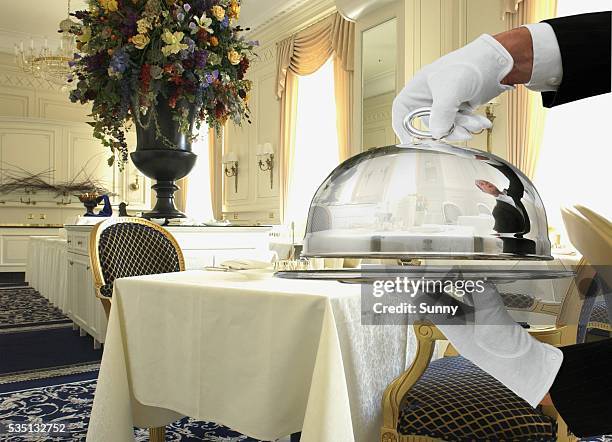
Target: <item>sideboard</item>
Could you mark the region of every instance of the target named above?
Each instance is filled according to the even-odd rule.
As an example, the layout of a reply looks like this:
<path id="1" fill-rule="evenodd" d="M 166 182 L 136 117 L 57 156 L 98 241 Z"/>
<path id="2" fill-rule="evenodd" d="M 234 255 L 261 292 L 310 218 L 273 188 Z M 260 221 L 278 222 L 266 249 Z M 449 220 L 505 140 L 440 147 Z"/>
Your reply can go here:
<path id="1" fill-rule="evenodd" d="M 242 227 L 193 227 L 173 226 L 167 228 L 177 240 L 183 252 L 187 270 L 217 265 L 228 259 L 269 259 L 269 235 L 271 227 L 262 226 Z M 91 335 L 94 339 L 95 347 L 104 342 L 107 322 L 101 302 L 96 298 L 89 258 L 89 237 L 93 225 L 66 225 L 67 237 L 67 309 L 66 313 L 83 332 Z"/>

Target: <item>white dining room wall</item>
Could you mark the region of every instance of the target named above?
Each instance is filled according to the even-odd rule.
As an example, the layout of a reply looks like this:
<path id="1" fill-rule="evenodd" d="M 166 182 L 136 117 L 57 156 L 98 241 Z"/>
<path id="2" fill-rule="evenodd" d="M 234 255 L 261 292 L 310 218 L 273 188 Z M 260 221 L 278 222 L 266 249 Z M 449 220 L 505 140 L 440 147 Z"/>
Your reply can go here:
<path id="1" fill-rule="evenodd" d="M 445 54 L 463 46 L 484 33 L 493 34 L 505 31 L 507 23 L 503 19 L 503 0 L 407 0 L 404 4 L 405 27 L 404 32 L 405 79 L 404 84 L 422 67 L 434 61 Z M 427 174 L 420 175 L 418 186 L 421 192 L 427 195 L 426 204 L 429 221 L 433 219 L 441 219 L 443 202 L 449 200 L 456 201 L 461 204 L 465 193 L 465 171 L 455 170 L 452 164 L 438 159 L 434 169 L 438 170 L 439 175 L 437 179 L 445 182 L 445 193 L 439 194 L 439 188 L 427 178 Z M 498 99 L 498 103 L 494 107 L 495 118 L 490 144 L 491 152 L 503 158 L 507 157 L 507 122 L 506 97 L 504 93 Z M 487 136 L 486 131 L 466 142 L 458 144 L 487 151 Z M 460 205 L 464 214 L 475 214 L 473 207 Z M 477 111 L 484 115 L 484 108 Z"/>
<path id="2" fill-rule="evenodd" d="M 71 103 L 68 98 L 68 92 L 60 87 L 23 72 L 16 66 L 13 54 L 0 52 L 0 182 L 6 179 L 7 171 L 21 169 L 30 173 L 49 172 L 48 177 L 52 183 L 64 182 L 81 179 L 85 174 L 101 182 L 116 195 L 112 199 L 113 205 L 125 200 L 130 211 L 139 211 L 150 207 L 151 198 L 150 181 L 144 177 L 129 163 L 121 173 L 116 167 L 109 167 L 106 162 L 111 152 L 93 137 L 91 127 L 87 124 L 90 107 Z M 84 208 L 75 195 L 57 196 L 51 194 L 17 192 L 0 195 L 0 223 L 62 224 L 68 217 L 84 213 Z M 131 133 L 128 138 L 131 149 L 135 147 L 135 138 Z"/>
<path id="3" fill-rule="evenodd" d="M 359 67 L 362 62 L 361 40 L 362 33 L 393 18 L 397 18 L 397 57 L 396 92 L 397 94 L 420 68 L 434 61 L 445 54 L 463 46 L 484 33 L 494 34 L 504 31 L 506 27 L 502 12 L 503 0 L 401 0 L 390 4 L 387 4 L 358 18 L 356 22 L 356 60 L 354 89 L 355 103 L 353 124 L 355 145 L 352 150 L 353 155 L 361 151 L 363 127 L 361 122 L 373 120 L 372 115 L 363 115 L 363 111 L 379 114 L 384 111 L 366 101 L 366 106 L 362 109 L 361 103 L 362 91 L 361 71 Z M 496 117 L 492 134 L 492 152 L 502 157 L 506 156 L 506 98 L 502 95 L 494 109 Z M 482 132 L 468 142 L 471 147 L 486 149 L 486 133 Z M 391 115 L 385 115 L 383 119 L 388 120 Z M 385 111 L 390 114 L 391 108 Z"/>
<path id="4" fill-rule="evenodd" d="M 233 152 L 238 155 L 238 184 L 236 192 L 234 177 L 224 177 L 223 194 L 223 210 L 225 218 L 238 223 L 253 223 L 276 224 L 280 223 L 279 212 L 280 203 L 279 182 L 279 157 L 278 152 L 280 137 L 280 102 L 276 97 L 276 43 L 335 11 L 334 0 L 304 0 L 292 3 L 290 9 L 270 15 L 269 19 L 260 25 L 250 33 L 248 38 L 259 41 L 256 59 L 252 62 L 247 77 L 253 81 L 253 88 L 250 94 L 251 124 L 245 123 L 240 127 L 229 123 L 224 132 L 224 153 Z M 257 163 L 256 146 L 265 143 L 271 143 L 275 152 L 272 185 L 270 179 L 270 171 L 261 171 Z"/>
<path id="5" fill-rule="evenodd" d="M 270 189 L 269 173 L 259 170 L 255 153 L 257 145 L 267 142 L 273 143 L 277 162 L 280 131 L 280 103 L 275 97 L 276 77 L 276 43 L 308 25 L 335 11 L 334 1 L 328 0 L 308 0 L 296 3 L 292 9 L 276 16 L 271 16 L 267 22 L 255 29 L 250 38 L 260 41 L 259 58 L 253 64 L 248 75 L 254 82 L 250 100 L 252 124 L 245 124 L 241 127 L 227 126 L 224 136 L 224 152 L 235 152 L 239 158 L 238 191 L 234 186 L 234 178 L 224 177 L 223 204 L 224 217 L 237 223 L 279 223 L 280 196 L 279 191 L 278 167 L 274 168 L 273 185 Z M 361 32 L 393 17 L 397 17 L 398 66 L 396 76 L 396 91 L 400 90 L 419 68 L 445 54 L 464 45 L 483 33 L 494 34 L 505 30 L 506 23 L 502 18 L 502 0 L 400 0 L 390 3 L 386 2 L 379 8 L 371 11 L 356 20 L 353 139 L 352 154 L 361 152 L 361 79 L 359 67 L 361 63 Z M 495 108 L 496 119 L 492 137 L 492 151 L 503 158 L 506 153 L 506 97 L 501 97 L 499 103 Z M 469 142 L 470 146 L 486 150 L 486 134 L 482 133 Z"/>

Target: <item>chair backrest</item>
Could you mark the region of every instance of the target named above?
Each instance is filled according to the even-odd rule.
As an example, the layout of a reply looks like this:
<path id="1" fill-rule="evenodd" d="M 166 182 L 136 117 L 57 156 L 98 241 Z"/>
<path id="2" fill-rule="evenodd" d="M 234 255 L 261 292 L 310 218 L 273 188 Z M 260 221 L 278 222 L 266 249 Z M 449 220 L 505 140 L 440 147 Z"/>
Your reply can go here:
<path id="1" fill-rule="evenodd" d="M 492 211 L 490 207 L 484 203 L 477 203 L 477 210 L 478 214 L 485 215 L 492 215 Z"/>
<path id="2" fill-rule="evenodd" d="M 112 297 L 113 283 L 116 278 L 135 276 L 176 272 L 184 270 L 184 259 L 181 249 L 174 237 L 165 229 L 151 222 L 141 218 L 121 217 L 107 220 L 96 225 L 90 235 L 90 258 L 97 294 L 102 297 Z"/>
<path id="3" fill-rule="evenodd" d="M 573 245 L 583 256 L 576 270 L 577 274 L 570 286 L 562 304 L 560 313 L 557 318 L 557 325 L 567 325 L 577 327 L 580 322 L 580 316 L 585 298 L 596 294 L 598 285 L 595 281 L 596 275 L 609 285 L 612 275 L 610 271 L 610 262 L 612 262 L 612 239 L 598 230 L 596 226 L 574 209 L 563 208 L 561 212 L 568 236 Z"/>
<path id="4" fill-rule="evenodd" d="M 450 202 L 443 202 L 442 207 L 444 219 L 445 224 L 457 224 L 458 217 L 462 215 L 462 211 L 460 207 L 454 203 Z"/>
<path id="5" fill-rule="evenodd" d="M 612 232 L 609 234 L 599 229 L 597 225 L 588 219 L 576 210 L 567 208 L 562 208 L 562 215 L 569 239 L 574 246 L 587 260 L 591 265 L 598 266 L 608 266 L 612 265 Z"/>
<path id="6" fill-rule="evenodd" d="M 603 234 L 608 236 L 608 238 L 612 238 L 612 222 L 601 215 L 584 206 L 580 205 L 576 205 L 575 208 L 582 216 L 592 223 L 596 228 L 600 230 Z"/>

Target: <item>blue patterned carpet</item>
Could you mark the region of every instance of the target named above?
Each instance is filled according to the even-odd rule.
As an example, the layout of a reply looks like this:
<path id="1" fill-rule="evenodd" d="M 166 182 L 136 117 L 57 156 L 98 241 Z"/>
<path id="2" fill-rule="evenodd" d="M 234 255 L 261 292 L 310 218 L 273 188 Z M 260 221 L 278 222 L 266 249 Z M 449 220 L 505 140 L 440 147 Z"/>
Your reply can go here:
<path id="1" fill-rule="evenodd" d="M 45 369 L 95 363 L 101 361 L 102 355 L 102 349 L 94 349 L 92 337 L 88 336 L 81 337 L 78 332 L 68 327 L 32 331 L 28 331 L 0 334 L 0 355 L 10 355 L 10 357 L 0 357 L 0 375 Z"/>
<path id="2" fill-rule="evenodd" d="M 35 290 L 29 287 L 0 288 L 0 442 L 43 441 L 85 441 L 102 351 L 93 349 L 93 340 L 90 336 L 80 337 L 78 331 L 71 330 L 71 320 L 51 304 Z M 166 441 L 260 442 L 223 426 L 213 423 L 199 422 L 186 418 L 167 426 Z M 61 434 L 8 434 L 8 423 L 63 424 L 66 431 Z M 148 429 L 135 429 L 136 441 L 148 441 Z"/>
<path id="3" fill-rule="evenodd" d="M 97 371 L 90 371 L 79 374 L 47 379 L 45 385 L 26 388 L 35 381 L 28 381 L 3 386 L 0 395 L 0 422 L 9 423 L 56 423 L 65 425 L 64 434 L 31 436 L 0 434 L 0 440 L 10 442 L 38 440 L 53 441 L 85 441 L 96 384 Z M 166 427 L 166 441 L 175 441 L 254 442 L 259 442 L 255 439 L 250 438 L 223 426 L 212 423 L 200 422 L 185 418 Z M 135 437 L 137 441 L 148 441 L 148 429 L 135 429 Z"/>
<path id="4" fill-rule="evenodd" d="M 56 327 L 70 324 L 71 320 L 34 289 L 31 287 L 24 286 L 18 287 L 0 288 L 0 333 L 29 329 L 31 330 Z"/>

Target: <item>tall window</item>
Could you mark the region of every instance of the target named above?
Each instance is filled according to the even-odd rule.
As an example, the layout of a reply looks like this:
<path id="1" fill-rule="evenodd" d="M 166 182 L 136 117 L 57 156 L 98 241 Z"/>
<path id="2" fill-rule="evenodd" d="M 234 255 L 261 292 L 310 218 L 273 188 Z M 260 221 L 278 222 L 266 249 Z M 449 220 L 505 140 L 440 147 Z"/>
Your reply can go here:
<path id="1" fill-rule="evenodd" d="M 197 160 L 195 165 L 188 177 L 188 185 L 186 203 L 186 210 L 189 216 L 198 221 L 207 221 L 213 219 L 211 196 L 210 180 L 209 161 L 209 143 L 208 130 L 203 127 L 197 140 L 192 146 L 193 151 L 197 156 Z"/>
<path id="2" fill-rule="evenodd" d="M 331 57 L 321 68 L 311 75 L 298 77 L 298 98 L 295 143 L 295 152 L 291 170 L 287 207 L 286 222 L 295 222 L 296 232 L 300 236 L 304 231 L 309 205 L 318 187 L 329 174 L 339 164 L 338 142 L 336 124 L 336 108 L 334 94 L 334 85 L 333 64 Z"/>
<path id="3" fill-rule="evenodd" d="M 610 110 L 612 106 L 612 98 L 609 93 L 556 107 L 548 110 L 543 138 L 543 142 L 535 178 L 536 185 L 546 206 L 549 224 L 563 233 L 564 229 L 559 207 L 582 204 L 609 218 L 612 218 L 612 169 L 612 150 L 610 146 Z M 558 16 L 563 16 L 609 9 L 609 0 L 558 0 Z"/>

